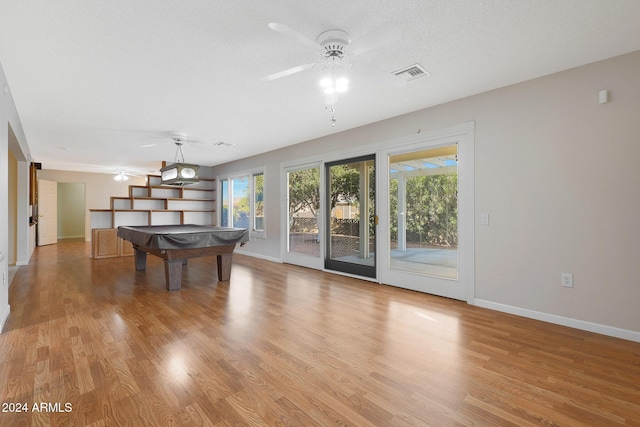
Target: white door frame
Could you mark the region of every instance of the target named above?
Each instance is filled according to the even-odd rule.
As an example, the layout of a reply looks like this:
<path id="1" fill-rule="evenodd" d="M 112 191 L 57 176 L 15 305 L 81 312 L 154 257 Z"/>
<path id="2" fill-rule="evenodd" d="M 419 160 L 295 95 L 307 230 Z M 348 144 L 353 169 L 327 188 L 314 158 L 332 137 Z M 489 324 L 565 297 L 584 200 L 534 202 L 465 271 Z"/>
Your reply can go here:
<path id="1" fill-rule="evenodd" d="M 323 183 L 325 178 L 324 165 L 319 161 L 315 162 L 305 163 L 281 167 L 281 194 L 283 195 L 281 209 L 281 258 L 283 262 L 320 270 L 324 269 L 325 239 L 321 237 L 324 229 L 324 203 L 325 191 Z M 289 203 L 288 180 L 288 172 L 305 169 L 319 168 L 319 182 L 320 204 L 317 214 L 318 231 L 318 235 L 320 239 L 320 253 L 318 257 L 290 252 L 288 251 L 289 241 Z"/>
<path id="2" fill-rule="evenodd" d="M 439 133 L 434 135 L 416 135 L 412 141 L 403 140 L 404 144 L 396 144 L 390 140 L 390 147 L 379 151 L 377 170 L 379 209 L 380 224 L 391 224 L 389 209 L 389 156 L 393 155 L 457 144 L 459 157 L 458 172 L 458 279 L 441 278 L 391 269 L 389 263 L 391 251 L 390 246 L 390 230 L 388 226 L 379 227 L 378 233 L 379 241 L 379 255 L 378 261 L 380 282 L 385 284 L 465 301 L 472 303 L 474 299 L 474 168 L 473 125 L 458 129 L 454 129 L 448 134 Z"/>
<path id="3" fill-rule="evenodd" d="M 474 265 L 474 141 L 475 122 L 468 122 L 446 128 L 418 133 L 395 139 L 379 141 L 338 151 L 321 153 L 300 159 L 281 163 L 281 194 L 283 194 L 281 208 L 282 228 L 281 239 L 281 258 L 284 262 L 322 270 L 325 250 L 323 238 L 321 240 L 320 257 L 316 258 L 287 253 L 288 237 L 288 228 L 287 171 L 316 166 L 320 168 L 320 211 L 324 213 L 324 162 L 371 154 L 376 154 L 376 190 L 379 221 L 376 236 L 378 242 L 376 255 L 377 275 L 377 282 L 461 300 L 473 304 L 475 298 Z M 390 253 L 389 243 L 389 215 L 388 211 L 389 201 L 388 187 L 389 183 L 389 154 L 394 153 L 416 151 L 418 147 L 422 149 L 453 144 L 458 144 L 459 161 L 458 168 L 459 187 L 458 192 L 458 263 L 459 273 L 454 285 L 443 282 L 435 286 L 423 286 L 424 275 L 410 275 L 398 282 L 396 277 L 389 275 L 388 266 L 382 269 L 382 264 L 386 262 Z M 319 217 L 319 227 L 324 228 L 323 219 Z M 366 281 L 371 278 L 360 277 Z"/>

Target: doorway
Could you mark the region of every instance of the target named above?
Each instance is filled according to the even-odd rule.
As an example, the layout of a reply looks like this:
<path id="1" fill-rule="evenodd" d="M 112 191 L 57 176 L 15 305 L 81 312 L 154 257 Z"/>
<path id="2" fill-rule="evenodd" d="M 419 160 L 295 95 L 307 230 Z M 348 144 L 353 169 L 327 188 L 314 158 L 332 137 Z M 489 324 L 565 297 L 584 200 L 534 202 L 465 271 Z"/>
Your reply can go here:
<path id="1" fill-rule="evenodd" d="M 57 217 L 58 213 L 57 202 L 57 182 L 43 179 L 38 179 L 38 214 L 37 237 L 37 245 L 40 246 L 48 245 L 57 243 L 58 234 L 57 225 Z"/>
<path id="2" fill-rule="evenodd" d="M 376 227 L 377 223 L 375 185 L 375 154 L 325 163 L 325 219 L 327 226 L 325 230 L 325 268 L 331 270 L 372 278 L 376 278 Z"/>
<path id="3" fill-rule="evenodd" d="M 57 187 L 57 235 L 58 239 L 85 239 L 85 183 L 72 183 L 58 182 Z"/>
<path id="4" fill-rule="evenodd" d="M 297 165 L 284 170 L 286 189 L 285 205 L 283 210 L 286 214 L 283 230 L 286 244 L 283 258 L 285 262 L 317 269 L 323 269 L 322 246 L 322 200 L 321 175 L 323 171 L 318 163 L 304 165 Z"/>
<path id="5" fill-rule="evenodd" d="M 391 269 L 453 279 L 458 279 L 458 173 L 457 169 L 458 161 L 457 144 L 393 155 L 389 156 L 390 248 L 389 264 Z"/>
<path id="6" fill-rule="evenodd" d="M 455 299 L 470 301 L 473 296 L 473 130 L 464 131 L 453 135 L 420 141 L 400 147 L 394 147 L 383 150 L 379 153 L 379 180 L 381 196 L 388 203 L 380 213 L 381 222 L 387 225 L 379 230 L 382 250 L 379 259 L 380 279 L 382 283 Z"/>

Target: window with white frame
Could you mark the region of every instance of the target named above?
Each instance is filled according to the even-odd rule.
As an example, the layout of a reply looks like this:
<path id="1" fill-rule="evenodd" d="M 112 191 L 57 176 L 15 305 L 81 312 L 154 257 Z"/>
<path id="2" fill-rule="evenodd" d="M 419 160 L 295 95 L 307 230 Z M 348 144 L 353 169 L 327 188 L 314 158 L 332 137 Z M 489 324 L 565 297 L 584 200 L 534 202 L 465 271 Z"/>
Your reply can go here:
<path id="1" fill-rule="evenodd" d="M 261 237 L 265 237 L 264 181 L 264 173 L 262 169 L 257 171 L 248 172 L 226 177 L 218 178 L 220 185 L 220 225 L 224 227 L 233 227 L 249 229 L 252 236 Z"/>

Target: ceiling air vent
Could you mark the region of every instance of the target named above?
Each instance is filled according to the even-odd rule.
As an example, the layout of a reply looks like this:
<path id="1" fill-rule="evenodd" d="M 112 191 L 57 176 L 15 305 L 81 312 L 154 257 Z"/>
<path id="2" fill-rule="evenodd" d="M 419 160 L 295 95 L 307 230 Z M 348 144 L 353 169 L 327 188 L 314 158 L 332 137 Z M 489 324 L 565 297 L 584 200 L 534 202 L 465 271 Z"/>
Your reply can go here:
<path id="1" fill-rule="evenodd" d="M 419 64 L 415 64 L 392 73 L 395 75 L 403 78 L 407 81 L 411 81 L 423 77 L 429 76 L 431 74 Z"/>
<path id="2" fill-rule="evenodd" d="M 230 143 L 228 143 L 223 141 L 219 141 L 214 144 L 214 145 L 218 146 L 231 147 L 235 145 L 236 144 Z"/>

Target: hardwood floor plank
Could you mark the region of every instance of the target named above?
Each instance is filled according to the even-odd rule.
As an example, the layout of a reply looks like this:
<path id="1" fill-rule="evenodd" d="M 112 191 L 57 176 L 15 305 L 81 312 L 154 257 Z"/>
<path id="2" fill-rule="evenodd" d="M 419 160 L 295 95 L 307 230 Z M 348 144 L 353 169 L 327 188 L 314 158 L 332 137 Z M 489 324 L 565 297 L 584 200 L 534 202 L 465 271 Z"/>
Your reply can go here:
<path id="1" fill-rule="evenodd" d="M 286 419 L 286 414 L 272 401 L 268 399 L 263 399 L 253 393 L 250 387 L 246 389 L 237 392 L 229 396 L 225 399 L 243 419 L 245 424 L 253 426 L 271 426 L 285 423 Z"/>
<path id="2" fill-rule="evenodd" d="M 316 422 L 316 421 L 309 417 L 307 413 L 284 396 L 276 400 L 276 402 L 283 410 L 287 415 L 287 419 L 288 423 L 285 425 L 300 426 L 306 426 L 310 427 L 323 425 Z"/>
<path id="3" fill-rule="evenodd" d="M 162 261 L 150 257 L 145 274 L 133 272 L 130 258 L 91 260 L 87 243 L 72 241 L 36 249 L 30 264 L 19 268 L 10 290 L 11 312 L 0 338 L 0 401 L 52 405 L 71 404 L 71 411 L 0 413 L 0 425 L 103 426 L 136 425 L 224 426 L 239 425 L 324 426 L 328 425 L 433 426 L 529 426 L 540 425 L 595 426 L 640 425 L 640 344 L 470 306 L 465 303 L 293 266 L 277 264 L 236 254 L 230 282 L 218 282 L 213 259 L 192 259 L 183 269 L 183 288 L 178 292 L 166 293 Z"/>
<path id="4" fill-rule="evenodd" d="M 213 424 L 208 418 L 204 412 L 200 407 L 197 402 L 191 403 L 193 404 L 188 405 L 179 411 L 180 419 L 180 425 L 186 427 L 196 427 L 213 426 Z"/>

